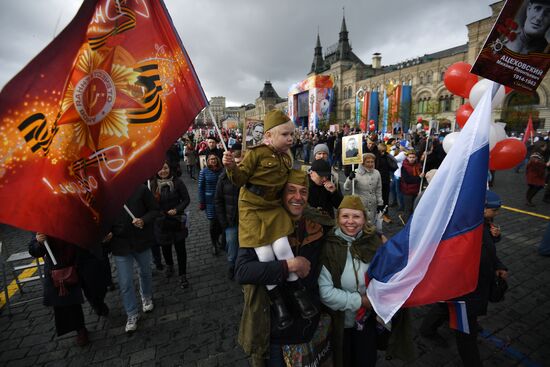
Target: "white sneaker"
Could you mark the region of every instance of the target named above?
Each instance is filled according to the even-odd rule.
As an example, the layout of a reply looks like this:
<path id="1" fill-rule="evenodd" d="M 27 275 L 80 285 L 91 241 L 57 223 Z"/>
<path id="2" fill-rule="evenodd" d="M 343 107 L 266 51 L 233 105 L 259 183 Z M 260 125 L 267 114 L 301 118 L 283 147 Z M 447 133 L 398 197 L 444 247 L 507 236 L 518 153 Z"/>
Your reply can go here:
<path id="1" fill-rule="evenodd" d="M 152 299 L 142 299 L 142 306 L 143 312 L 147 313 L 152 311 L 154 309 L 154 305 Z"/>
<path id="2" fill-rule="evenodd" d="M 137 324 L 139 317 L 139 313 L 134 314 L 136 315 L 128 316 L 127 321 L 125 328 L 125 332 L 132 332 L 136 330 L 137 328 Z"/>

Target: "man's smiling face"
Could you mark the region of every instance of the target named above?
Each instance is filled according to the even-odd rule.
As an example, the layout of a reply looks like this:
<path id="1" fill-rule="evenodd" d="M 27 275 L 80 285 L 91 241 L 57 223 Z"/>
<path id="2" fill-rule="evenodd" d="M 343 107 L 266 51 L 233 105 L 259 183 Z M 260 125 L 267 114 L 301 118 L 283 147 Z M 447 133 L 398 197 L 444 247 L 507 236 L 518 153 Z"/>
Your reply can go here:
<path id="1" fill-rule="evenodd" d="M 283 204 L 285 208 L 292 216 L 297 217 L 301 216 L 307 204 L 308 196 L 308 191 L 307 187 L 291 183 L 286 183 L 283 195 Z"/>

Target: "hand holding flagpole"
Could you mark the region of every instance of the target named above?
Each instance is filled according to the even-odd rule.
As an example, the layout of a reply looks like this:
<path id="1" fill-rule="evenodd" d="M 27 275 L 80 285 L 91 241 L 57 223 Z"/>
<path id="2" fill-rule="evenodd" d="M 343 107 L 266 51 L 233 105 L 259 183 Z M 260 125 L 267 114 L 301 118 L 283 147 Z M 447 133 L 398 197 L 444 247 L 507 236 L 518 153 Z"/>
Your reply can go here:
<path id="1" fill-rule="evenodd" d="M 144 225 L 143 221 L 141 218 L 137 218 L 130 210 L 127 206 L 128 205 L 124 205 L 124 208 L 125 210 L 132 219 L 132 224 L 138 228 L 141 229 L 143 229 L 143 225 Z"/>

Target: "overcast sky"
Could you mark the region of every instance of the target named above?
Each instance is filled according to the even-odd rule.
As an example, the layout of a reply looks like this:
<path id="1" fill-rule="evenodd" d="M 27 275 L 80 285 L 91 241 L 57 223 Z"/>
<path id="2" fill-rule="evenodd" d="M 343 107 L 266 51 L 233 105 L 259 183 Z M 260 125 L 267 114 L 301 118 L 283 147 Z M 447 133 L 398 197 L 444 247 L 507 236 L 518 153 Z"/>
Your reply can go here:
<path id="1" fill-rule="evenodd" d="M 344 8 L 349 36 L 354 51 L 365 63 L 370 64 L 372 53 L 381 52 L 383 66 L 425 54 L 467 43 L 467 24 L 491 15 L 490 4 L 497 0 L 279 0 L 275 1 L 249 0 L 164 0 L 197 73 L 207 96 L 226 96 L 228 106 L 253 103 L 266 80 L 270 80 L 279 94 L 284 98 L 290 85 L 303 79 L 310 70 L 318 28 L 323 49 L 337 42 Z M 0 31 L 3 35 L 0 47 L 0 83 L 2 87 L 64 28 L 75 14 L 81 4 L 81 0 L 11 0 L 2 2 L 0 17 Z"/>

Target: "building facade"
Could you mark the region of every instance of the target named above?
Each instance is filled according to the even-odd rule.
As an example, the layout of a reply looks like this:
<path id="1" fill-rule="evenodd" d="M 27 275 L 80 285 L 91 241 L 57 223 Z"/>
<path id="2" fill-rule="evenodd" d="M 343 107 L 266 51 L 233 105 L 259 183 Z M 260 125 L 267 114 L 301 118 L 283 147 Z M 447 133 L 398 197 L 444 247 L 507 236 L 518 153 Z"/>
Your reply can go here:
<path id="1" fill-rule="evenodd" d="M 409 123 L 414 123 L 420 118 L 427 120 L 437 119 L 441 123 L 454 124 L 456 110 L 467 101 L 462 98 L 454 95 L 446 89 L 443 78 L 448 66 L 461 61 L 473 64 L 505 1 L 499 1 L 490 5 L 491 11 L 490 16 L 466 25 L 468 32 L 468 43 L 391 65 L 382 66 L 382 54 L 377 53 L 373 54 L 370 65 L 364 62 L 353 52 L 349 38 L 345 17 L 343 17 L 339 34 L 338 42 L 326 48 L 324 52 L 319 35 L 317 37 L 312 64 L 307 76 L 316 75 L 330 75 L 334 83 L 334 97 L 331 121 L 340 124 L 355 124 L 355 96 L 358 90 L 379 91 L 380 96 L 388 84 L 397 84 L 412 85 L 412 111 Z M 502 107 L 493 111 L 493 120 L 506 122 L 511 131 L 524 131 L 529 115 L 533 117 L 535 128 L 549 130 L 550 126 L 550 112 L 549 103 L 550 81 L 547 76 L 542 82 L 535 95 L 527 95 L 516 92 L 508 93 Z M 274 108 L 287 111 L 287 101 L 279 96 L 269 81 L 266 82 L 255 103 L 235 108 L 238 112 L 232 111 L 242 123 L 245 119 L 263 119 L 268 111 Z"/>
<path id="2" fill-rule="evenodd" d="M 427 120 L 436 119 L 442 122 L 454 123 L 455 119 L 455 111 L 466 101 L 462 98 L 454 95 L 446 89 L 443 78 L 448 66 L 461 61 L 473 64 L 505 1 L 500 1 L 490 5 L 492 14 L 488 17 L 466 25 L 468 29 L 468 42 L 462 45 L 388 66 L 382 66 L 382 55 L 375 53 L 370 64 L 363 63 L 353 52 L 349 41 L 345 18 L 343 18 L 338 43 L 327 48 L 323 56 L 321 51 L 322 47 L 318 35 L 313 60 L 309 75 L 317 74 L 330 75 L 334 81 L 336 122 L 353 124 L 355 120 L 355 93 L 360 89 L 383 92 L 388 84 L 412 85 L 412 110 L 411 123 L 420 118 Z M 506 122 L 511 130 L 523 131 L 528 118 L 531 114 L 536 128 L 550 130 L 550 112 L 548 98 L 550 79 L 546 77 L 538 89 L 536 95 L 531 96 L 512 91 L 507 95 L 502 107 L 493 111 L 493 120 Z"/>

